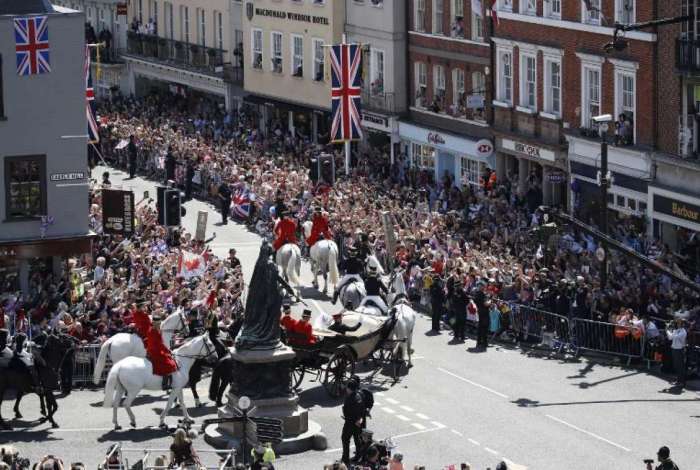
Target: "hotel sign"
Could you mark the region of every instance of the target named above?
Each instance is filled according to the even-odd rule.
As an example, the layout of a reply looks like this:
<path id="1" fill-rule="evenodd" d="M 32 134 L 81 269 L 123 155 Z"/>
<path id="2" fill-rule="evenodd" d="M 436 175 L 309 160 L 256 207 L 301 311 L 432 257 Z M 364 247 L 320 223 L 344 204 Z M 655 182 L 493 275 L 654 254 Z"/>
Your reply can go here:
<path id="1" fill-rule="evenodd" d="M 261 8 L 255 8 L 255 15 L 277 18 L 287 20 L 304 22 L 314 24 L 329 25 L 329 20 L 325 17 L 299 13 L 295 13 L 281 10 L 277 10 Z"/>
<path id="2" fill-rule="evenodd" d="M 391 132 L 391 128 L 389 124 L 389 119 L 386 117 L 378 114 L 372 113 L 366 111 L 362 111 L 361 116 L 362 123 L 366 127 L 371 128 L 390 133 Z"/>
<path id="3" fill-rule="evenodd" d="M 695 223 L 700 223 L 700 206 L 665 197 L 658 194 L 654 194 L 653 201 L 654 207 L 654 211 L 659 213 L 668 215 L 680 219 Z"/>

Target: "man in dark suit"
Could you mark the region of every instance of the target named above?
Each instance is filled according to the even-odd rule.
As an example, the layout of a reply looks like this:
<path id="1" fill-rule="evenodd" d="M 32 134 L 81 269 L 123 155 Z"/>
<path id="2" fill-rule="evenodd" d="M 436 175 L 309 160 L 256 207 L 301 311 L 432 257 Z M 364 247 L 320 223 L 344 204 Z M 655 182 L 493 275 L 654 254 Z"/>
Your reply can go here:
<path id="1" fill-rule="evenodd" d="M 130 135 L 129 140 L 128 147 L 127 145 L 128 160 L 130 179 L 133 179 L 135 176 L 137 164 L 137 149 L 134 135 Z"/>
<path id="2" fill-rule="evenodd" d="M 440 274 L 434 273 L 432 285 L 430 287 L 430 295 L 432 315 L 432 331 L 436 332 L 440 332 L 440 322 L 444 312 L 445 295 L 444 290 L 444 283 Z"/>
<path id="3" fill-rule="evenodd" d="M 172 152 L 172 146 L 170 146 L 165 157 L 164 163 L 165 171 L 165 184 L 167 185 L 168 181 L 175 180 L 175 169 L 177 162 Z"/>
<path id="4" fill-rule="evenodd" d="M 474 301 L 477 307 L 478 315 L 477 340 L 477 348 L 486 349 L 488 346 L 488 336 L 490 317 L 489 313 L 490 303 L 484 292 L 484 284 L 480 281 L 477 285 L 477 290 L 474 296 Z"/>
<path id="5" fill-rule="evenodd" d="M 226 182 L 222 182 L 218 189 L 218 193 L 220 205 L 220 209 L 222 217 L 222 224 L 225 225 L 228 223 L 228 217 L 230 209 L 232 194 L 231 190 Z"/>

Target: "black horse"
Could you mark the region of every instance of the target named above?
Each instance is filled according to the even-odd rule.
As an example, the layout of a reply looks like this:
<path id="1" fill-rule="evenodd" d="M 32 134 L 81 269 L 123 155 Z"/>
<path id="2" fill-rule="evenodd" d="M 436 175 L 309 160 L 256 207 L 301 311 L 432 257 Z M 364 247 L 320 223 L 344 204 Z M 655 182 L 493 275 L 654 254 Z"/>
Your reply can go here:
<path id="1" fill-rule="evenodd" d="M 45 337 L 44 345 L 39 354 L 35 353 L 34 367 L 37 374 L 33 374 L 26 368 L 9 366 L 0 370 L 0 410 L 7 389 L 14 389 L 16 393 L 16 399 L 14 409 L 16 420 L 22 417 L 19 411 L 19 403 L 25 394 L 36 393 L 40 398 L 43 416 L 42 421 L 48 420 L 54 428 L 59 428 L 58 424 L 54 421 L 53 417 L 58 408 L 57 401 L 53 393 L 58 387 L 60 369 L 67 354 L 74 346 L 74 342 L 64 335 L 60 336 L 51 334 Z M 12 429 L 4 421 L 0 413 L 0 429 Z"/>

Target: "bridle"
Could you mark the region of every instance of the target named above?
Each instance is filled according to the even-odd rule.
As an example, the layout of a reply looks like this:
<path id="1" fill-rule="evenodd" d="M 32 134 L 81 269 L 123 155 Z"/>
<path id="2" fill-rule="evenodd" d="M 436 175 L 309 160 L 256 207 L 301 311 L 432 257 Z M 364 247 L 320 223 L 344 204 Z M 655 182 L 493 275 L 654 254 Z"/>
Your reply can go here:
<path id="1" fill-rule="evenodd" d="M 208 338 L 206 337 L 207 332 L 201 336 L 203 340 L 203 344 L 200 350 L 199 354 L 190 355 L 174 353 L 179 357 L 195 359 L 207 359 L 213 355 L 217 355 L 216 349 L 210 346 Z M 189 342 L 182 345 L 181 347 L 186 345 L 194 340 L 190 340 Z M 203 351 L 207 354 L 202 355 Z"/>

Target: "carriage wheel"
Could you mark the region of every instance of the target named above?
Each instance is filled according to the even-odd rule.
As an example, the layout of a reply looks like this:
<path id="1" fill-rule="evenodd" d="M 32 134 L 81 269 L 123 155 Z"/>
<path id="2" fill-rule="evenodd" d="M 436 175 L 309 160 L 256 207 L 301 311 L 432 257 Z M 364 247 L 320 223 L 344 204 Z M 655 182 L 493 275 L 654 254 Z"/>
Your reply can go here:
<path id="1" fill-rule="evenodd" d="M 323 384 L 329 394 L 335 398 L 341 397 L 350 378 L 354 374 L 355 366 L 355 361 L 353 356 L 342 350 L 340 350 L 331 356 L 326 366 L 324 380 Z"/>
<path id="2" fill-rule="evenodd" d="M 291 371 L 291 383 L 294 390 L 296 390 L 300 387 L 304 377 L 305 373 L 305 368 L 303 364 L 297 364 Z"/>

